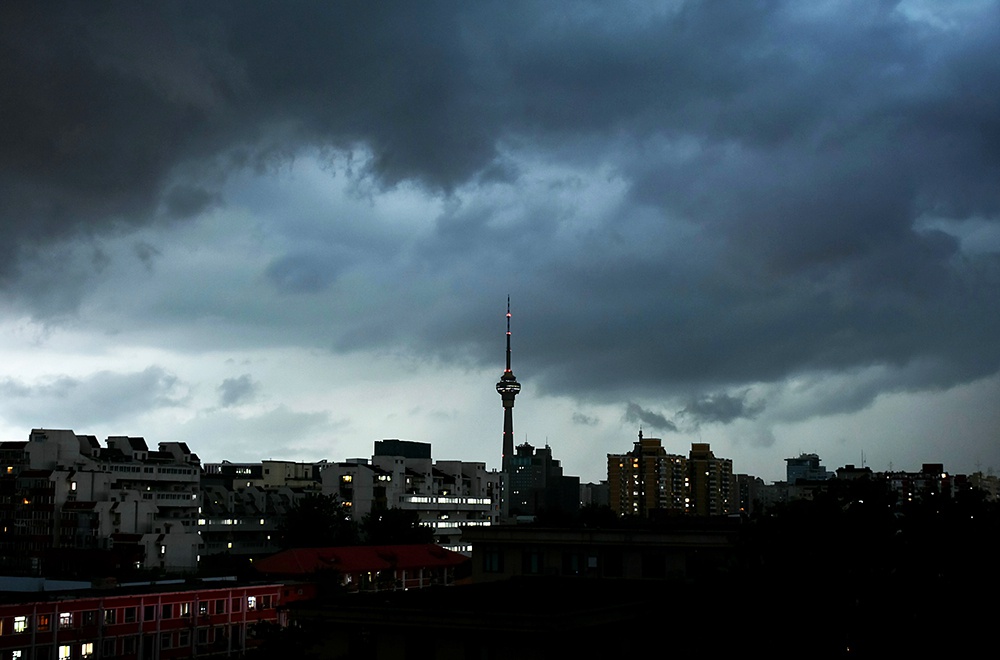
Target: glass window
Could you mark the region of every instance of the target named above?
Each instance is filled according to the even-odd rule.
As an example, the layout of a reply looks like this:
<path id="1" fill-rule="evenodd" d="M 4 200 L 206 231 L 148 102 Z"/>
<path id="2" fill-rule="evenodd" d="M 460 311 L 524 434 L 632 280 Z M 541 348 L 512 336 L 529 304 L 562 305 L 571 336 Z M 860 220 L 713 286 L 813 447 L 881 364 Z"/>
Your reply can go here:
<path id="1" fill-rule="evenodd" d="M 50 615 L 46 614 L 38 614 L 37 617 L 37 631 L 49 631 L 51 623 Z"/>
<path id="2" fill-rule="evenodd" d="M 60 645 L 58 648 L 58 658 L 61 660 L 68 660 L 71 656 L 71 647 L 68 645 Z"/>
<path id="3" fill-rule="evenodd" d="M 256 609 L 256 605 L 257 601 L 255 596 L 247 596 L 247 607 L 248 611 L 253 611 Z"/>
<path id="4" fill-rule="evenodd" d="M 172 618 L 172 604 L 166 604 L 162 606 L 161 619 L 168 619 Z"/>
<path id="5" fill-rule="evenodd" d="M 68 612 L 64 612 L 59 614 L 59 629 L 65 629 L 72 628 L 73 622 L 73 614 Z"/>
<path id="6" fill-rule="evenodd" d="M 124 621 L 127 623 L 131 623 L 136 622 L 137 618 L 137 607 L 126 607 L 124 610 Z"/>
<path id="7" fill-rule="evenodd" d="M 144 608 L 144 621 L 150 621 L 155 620 L 155 605 L 146 605 Z"/>
<path id="8" fill-rule="evenodd" d="M 116 623 L 116 609 L 105 609 L 104 612 L 104 621 L 105 625 L 112 625 Z"/>
<path id="9" fill-rule="evenodd" d="M 27 616 L 17 616 L 14 618 L 14 622 L 13 631 L 16 633 L 23 633 L 28 631 Z"/>
<path id="10" fill-rule="evenodd" d="M 89 642 L 81 644 L 80 649 L 80 654 L 82 658 L 88 658 L 94 656 L 94 648 L 93 643 Z"/>

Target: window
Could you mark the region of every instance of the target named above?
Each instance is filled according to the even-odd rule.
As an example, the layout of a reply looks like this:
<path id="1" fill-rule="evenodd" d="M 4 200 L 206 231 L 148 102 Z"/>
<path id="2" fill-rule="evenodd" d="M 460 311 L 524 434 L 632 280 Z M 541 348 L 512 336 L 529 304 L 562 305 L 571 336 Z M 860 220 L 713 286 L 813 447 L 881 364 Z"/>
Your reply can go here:
<path id="1" fill-rule="evenodd" d="M 172 633 L 162 633 L 160 643 L 160 649 L 168 649 L 172 647 Z"/>
<path id="2" fill-rule="evenodd" d="M 163 619 L 168 619 L 172 618 L 172 604 L 166 604 L 162 606 L 161 617 Z"/>
<path id="3" fill-rule="evenodd" d="M 220 614 L 225 613 L 225 602 L 222 598 L 215 601 L 215 613 Z"/>
<path id="4" fill-rule="evenodd" d="M 483 571 L 487 573 L 503 573 L 504 569 L 503 556 L 502 552 L 496 548 L 485 548 L 483 555 Z"/>
<path id="5" fill-rule="evenodd" d="M 180 603 L 178 606 L 178 615 L 185 618 L 190 617 L 191 613 L 191 603 Z"/>
<path id="6" fill-rule="evenodd" d="M 112 625 L 116 623 L 116 609 L 105 609 L 104 612 L 104 625 Z"/>
<path id="7" fill-rule="evenodd" d="M 146 605 L 144 608 L 144 621 L 150 621 L 155 620 L 155 605 Z"/>
<path id="8" fill-rule="evenodd" d="M 61 660 L 69 660 L 71 657 L 71 647 L 68 645 L 60 645 L 58 648 L 58 658 Z"/>
<path id="9" fill-rule="evenodd" d="M 14 633 L 23 633 L 28 631 L 28 625 L 26 616 L 15 616 L 14 621 L 13 629 Z"/>
<path id="10" fill-rule="evenodd" d="M 268 594 L 261 597 L 262 602 L 261 605 L 262 609 L 271 609 L 273 605 L 272 604 L 272 595 Z"/>
<path id="11" fill-rule="evenodd" d="M 116 656 L 115 639 L 104 639 L 102 646 L 102 653 L 103 657 L 108 658 L 112 658 Z"/>
<path id="12" fill-rule="evenodd" d="M 95 610 L 89 610 L 82 613 L 82 626 L 92 626 L 96 624 L 98 619 L 98 612 Z"/>
<path id="13" fill-rule="evenodd" d="M 241 599 L 237 598 L 232 598 L 232 613 L 239 613 L 241 610 Z"/>
<path id="14" fill-rule="evenodd" d="M 128 623 L 132 623 L 136 622 L 137 618 L 137 607 L 126 607 L 124 610 L 124 622 Z"/>
<path id="15" fill-rule="evenodd" d="M 80 645 L 80 656 L 83 658 L 88 658 L 94 656 L 94 648 L 93 643 L 87 642 Z"/>
<path id="16" fill-rule="evenodd" d="M 199 616 L 204 616 L 208 614 L 208 601 L 201 601 L 199 604 Z"/>
<path id="17" fill-rule="evenodd" d="M 51 620 L 50 615 L 46 614 L 38 614 L 37 617 L 37 631 L 46 631 L 50 630 Z"/>
<path id="18" fill-rule="evenodd" d="M 72 628 L 73 624 L 73 614 L 69 612 L 59 613 L 59 629 L 67 629 Z"/>
<path id="19" fill-rule="evenodd" d="M 256 596 L 247 596 L 247 611 L 254 611 L 256 608 Z"/>
<path id="20" fill-rule="evenodd" d="M 190 634 L 188 630 L 183 630 L 178 633 L 178 647 L 188 647 L 190 644 Z"/>

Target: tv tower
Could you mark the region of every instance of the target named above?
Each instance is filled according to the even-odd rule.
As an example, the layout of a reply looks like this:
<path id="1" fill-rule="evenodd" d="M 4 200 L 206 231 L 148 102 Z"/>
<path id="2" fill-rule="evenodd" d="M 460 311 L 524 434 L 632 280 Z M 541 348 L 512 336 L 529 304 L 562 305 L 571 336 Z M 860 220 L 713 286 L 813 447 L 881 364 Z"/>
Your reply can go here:
<path id="1" fill-rule="evenodd" d="M 512 412 L 516 395 L 520 392 L 521 387 L 511 370 L 511 362 L 510 299 L 508 295 L 506 318 L 507 322 L 506 339 L 506 367 L 496 385 L 497 392 L 501 395 L 504 412 L 504 419 L 501 468 L 503 475 L 503 501 L 502 508 L 506 516 L 506 508 L 509 504 L 510 470 L 510 464 L 514 451 L 513 421 Z"/>

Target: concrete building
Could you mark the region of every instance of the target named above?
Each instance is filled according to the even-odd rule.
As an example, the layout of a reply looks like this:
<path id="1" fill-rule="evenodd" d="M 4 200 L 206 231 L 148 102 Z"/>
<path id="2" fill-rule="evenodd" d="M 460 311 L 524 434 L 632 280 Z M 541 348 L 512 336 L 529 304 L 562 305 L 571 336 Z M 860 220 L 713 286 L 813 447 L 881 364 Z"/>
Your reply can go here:
<path id="1" fill-rule="evenodd" d="M 732 460 L 715 457 L 708 444 L 694 443 L 688 456 L 667 454 L 659 438 L 644 438 L 641 431 L 632 451 L 624 454 L 608 454 L 608 479 L 610 506 L 618 515 L 645 518 L 685 514 L 707 516 L 734 513 L 740 509 L 737 481 L 732 471 Z"/>
<path id="2" fill-rule="evenodd" d="M 156 450 L 150 450 L 142 437 L 109 436 L 105 448 L 92 436 L 77 435 L 71 430 L 33 429 L 26 443 L 6 443 L 2 453 L 7 462 L 0 470 L 0 490 L 5 494 L 0 506 L 4 532 L 0 540 L 0 564 L 16 573 L 29 574 L 45 569 L 83 569 L 73 558 L 75 550 L 108 557 L 114 563 L 128 556 L 133 568 L 191 572 L 197 569 L 201 541 L 196 529 L 200 504 L 200 460 L 182 443 L 161 442 Z"/>
<path id="3" fill-rule="evenodd" d="M 800 481 L 824 481 L 834 477 L 835 473 L 827 470 L 821 463 L 819 455 L 812 453 L 808 454 L 802 453 L 798 458 L 786 458 L 786 480 L 789 485 L 794 485 Z"/>
<path id="4" fill-rule="evenodd" d="M 339 463 L 329 463 L 321 473 L 323 494 L 336 496 L 350 511 L 353 519 L 359 521 L 370 513 L 394 508 L 416 512 L 421 523 L 433 528 L 435 543 L 456 551 L 469 552 L 468 544 L 462 541 L 463 530 L 472 527 L 487 526 L 498 522 L 500 503 L 500 478 L 497 472 L 487 471 L 485 462 L 435 461 L 431 458 L 431 444 L 392 439 L 376 441 L 372 459 L 354 459 Z"/>
<path id="5" fill-rule="evenodd" d="M 539 449 L 525 443 L 516 447 L 516 452 L 509 465 L 510 500 L 509 514 L 513 519 L 536 516 L 543 513 L 558 515 L 577 515 L 580 507 L 580 483 L 578 477 L 564 475 L 559 461 L 553 458 L 551 449 L 548 445 Z"/>
<path id="6" fill-rule="evenodd" d="M 301 462 L 267 460 L 257 463 L 234 463 L 227 461 L 205 464 L 202 479 L 203 506 L 198 521 L 198 528 L 203 540 L 203 555 L 231 554 L 235 556 L 258 557 L 279 551 L 277 531 L 284 516 L 302 497 L 322 491 L 321 470 L 327 466 L 327 462 Z"/>
<path id="7" fill-rule="evenodd" d="M 738 510 L 738 492 L 731 459 L 716 458 L 707 443 L 693 443 L 688 460 L 689 486 L 689 500 L 687 508 L 688 512 L 700 516 L 715 516 L 733 513 Z"/>
<path id="8" fill-rule="evenodd" d="M 632 450 L 624 454 L 607 454 L 609 499 L 610 508 L 621 516 L 653 517 L 668 514 L 685 514 L 688 488 L 687 458 L 681 455 L 667 454 L 659 438 L 644 438 L 641 430 Z"/>

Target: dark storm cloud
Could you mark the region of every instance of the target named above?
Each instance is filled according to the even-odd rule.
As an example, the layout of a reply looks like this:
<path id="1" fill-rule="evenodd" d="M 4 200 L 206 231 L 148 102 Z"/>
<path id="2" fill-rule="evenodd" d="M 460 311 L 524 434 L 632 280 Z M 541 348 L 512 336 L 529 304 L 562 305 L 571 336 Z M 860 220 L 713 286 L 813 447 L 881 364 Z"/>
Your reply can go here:
<path id="1" fill-rule="evenodd" d="M 675 423 L 669 420 L 663 415 L 650 410 L 645 409 L 633 402 L 628 402 L 624 416 L 624 421 L 631 423 L 637 423 L 649 428 L 674 432 L 678 431 Z"/>
<path id="2" fill-rule="evenodd" d="M 728 424 L 739 419 L 755 419 L 764 409 L 765 405 L 763 401 L 748 401 L 749 393 L 745 392 L 735 396 L 724 393 L 703 396 L 689 403 L 678 415 L 690 420 L 696 425 L 716 422 L 724 424 Z"/>
<path id="3" fill-rule="evenodd" d="M 253 380 L 250 374 L 244 374 L 236 378 L 226 378 L 218 388 L 221 407 L 230 407 L 244 403 L 253 399 L 259 388 L 259 384 Z"/>
<path id="4" fill-rule="evenodd" d="M 3 4 L 0 14 L 0 280 L 9 285 L 55 239 L 186 218 L 222 203 L 220 190 L 231 171 L 264 171 L 307 150 L 363 149 L 371 156 L 358 173 L 383 187 L 412 180 L 431 195 L 498 191 L 496 201 L 447 206 L 410 261 L 386 259 L 386 250 L 372 244 L 365 256 L 403 284 L 370 313 L 323 330 L 335 346 L 359 349 L 406 342 L 426 350 L 486 361 L 496 356 L 488 297 L 513 293 L 519 318 L 535 320 L 518 327 L 518 356 L 544 391 L 629 396 L 713 392 L 805 373 L 841 372 L 877 365 L 896 370 L 881 392 L 950 386 L 996 372 L 1000 361 L 1000 262 L 995 252 L 969 254 L 952 234 L 917 228 L 921 218 L 996 223 L 1000 210 L 1000 10 L 991 2 L 938 21 L 914 21 L 898 3 L 846 3 L 744 2 L 629 3 L 626 8 L 598 3 L 335 3 Z M 272 259 L 264 277 L 280 291 L 313 296 L 329 290 L 340 274 L 334 240 Z M 538 161 L 619 179 L 624 191 L 620 205 L 583 227 L 588 182 L 579 174 L 551 178 L 549 189 L 528 192 Z M 725 395 L 706 395 L 686 408 L 698 420 L 749 416 Z M 406 298 L 419 280 L 447 290 L 430 305 Z M 671 421 L 632 405 L 626 414 L 666 425 Z M 387 317 L 410 317 L 411 324 L 385 323 Z"/>

